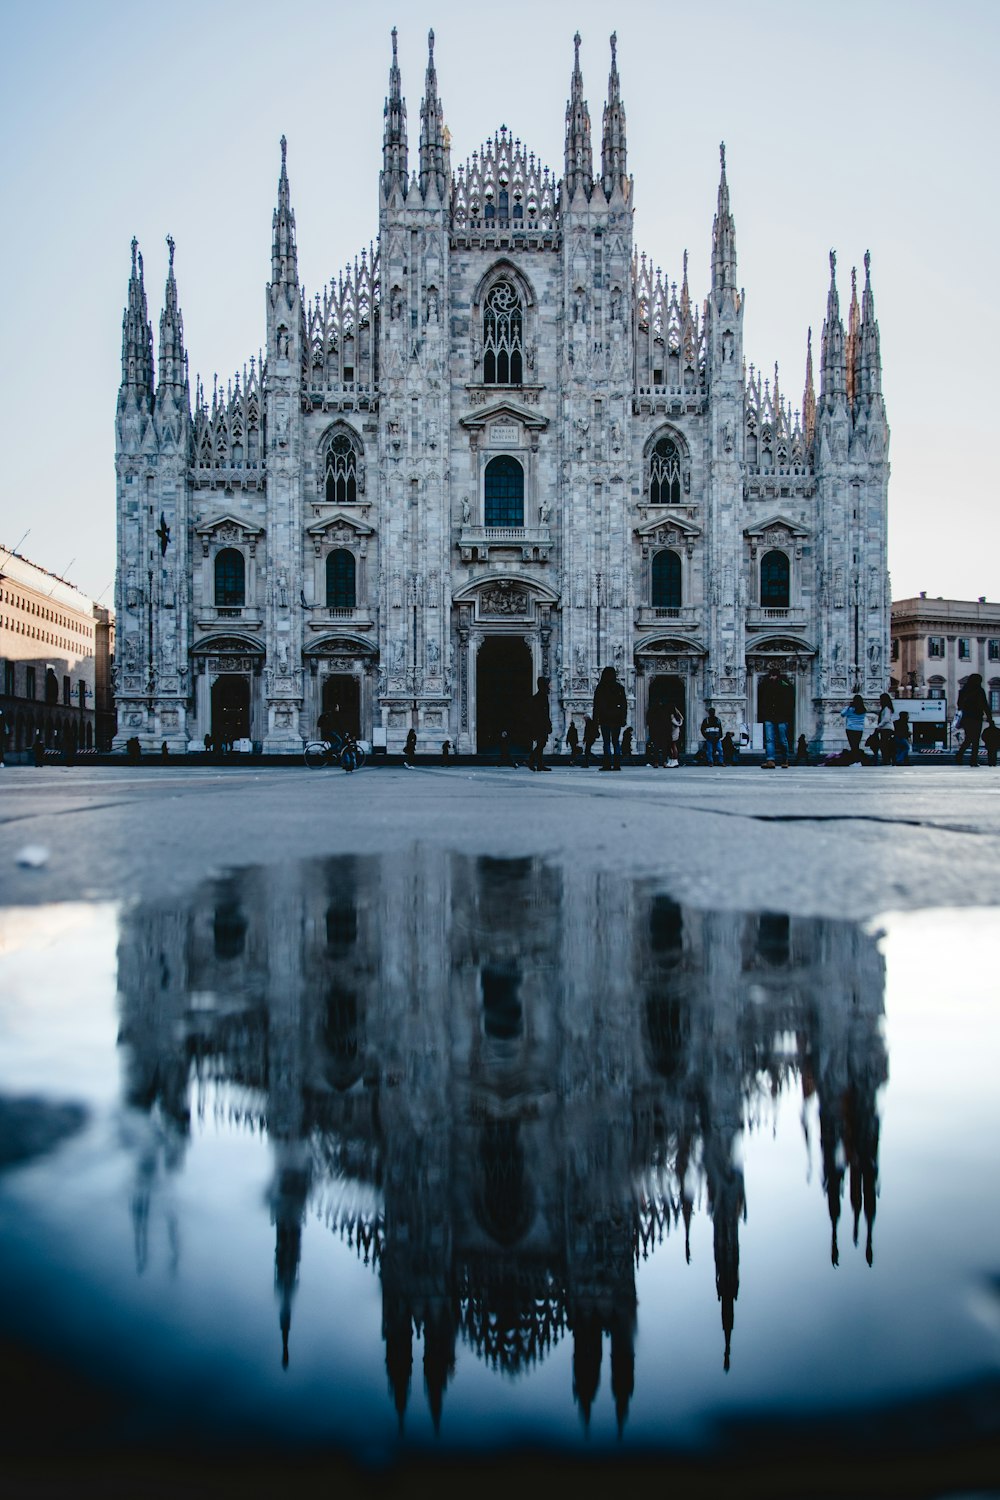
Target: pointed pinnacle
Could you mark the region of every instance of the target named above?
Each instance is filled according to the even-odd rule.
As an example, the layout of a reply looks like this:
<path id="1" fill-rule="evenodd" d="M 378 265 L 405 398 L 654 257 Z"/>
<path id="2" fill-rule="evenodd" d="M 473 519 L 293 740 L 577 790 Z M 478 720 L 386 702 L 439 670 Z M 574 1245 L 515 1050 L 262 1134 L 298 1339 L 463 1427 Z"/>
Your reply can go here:
<path id="1" fill-rule="evenodd" d="M 720 155 L 721 169 L 724 175 L 726 167 L 726 151 L 725 142 L 720 142 Z"/>
<path id="2" fill-rule="evenodd" d="M 172 274 L 174 262 L 175 242 L 171 234 L 167 234 L 166 241 L 168 247 L 169 259 L 169 269 Z"/>
<path id="3" fill-rule="evenodd" d="M 392 43 L 393 63 L 397 63 L 397 28 L 394 26 L 391 33 Z"/>

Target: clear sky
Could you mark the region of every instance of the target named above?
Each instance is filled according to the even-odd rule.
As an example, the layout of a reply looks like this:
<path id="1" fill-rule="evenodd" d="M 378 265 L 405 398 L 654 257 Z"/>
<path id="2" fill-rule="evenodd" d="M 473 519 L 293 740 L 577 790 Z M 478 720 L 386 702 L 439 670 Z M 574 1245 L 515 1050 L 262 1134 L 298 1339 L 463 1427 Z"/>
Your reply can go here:
<path id="1" fill-rule="evenodd" d="M 782 390 L 800 406 L 808 325 L 818 345 L 827 294 L 829 248 L 836 248 L 842 308 L 846 315 L 852 269 L 870 248 L 891 440 L 889 560 L 894 593 L 1000 598 L 1000 500 L 997 473 L 1000 197 L 995 163 L 1000 117 L 1000 0 L 758 0 L 681 4 L 679 0 L 511 0 L 494 7 L 455 0 L 301 0 L 296 7 L 254 0 L 175 0 L 167 8 L 114 0 L 2 0 L 0 159 L 6 200 L 0 262 L 7 297 L 2 326 L 3 477 L 0 540 L 36 561 L 110 603 L 115 553 L 114 412 L 120 373 L 120 336 L 133 233 L 143 249 L 155 345 L 170 233 L 193 378 L 228 380 L 261 346 L 281 133 L 285 133 L 302 281 L 314 293 L 376 236 L 382 120 L 393 24 L 397 25 L 413 163 L 429 26 L 435 28 L 439 85 L 456 166 L 504 123 L 561 176 L 564 120 L 576 29 L 598 153 L 612 26 L 616 29 L 636 205 L 635 244 L 677 280 L 688 247 L 692 296 L 707 293 L 720 140 L 725 140 L 741 282 L 746 292 L 745 357 L 768 372 L 779 362 Z"/>

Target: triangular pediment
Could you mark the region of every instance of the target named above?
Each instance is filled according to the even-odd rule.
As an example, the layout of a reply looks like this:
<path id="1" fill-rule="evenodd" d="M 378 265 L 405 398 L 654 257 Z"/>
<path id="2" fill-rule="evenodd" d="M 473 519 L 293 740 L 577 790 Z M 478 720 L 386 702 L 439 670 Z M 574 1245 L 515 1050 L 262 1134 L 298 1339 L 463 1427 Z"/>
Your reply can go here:
<path id="1" fill-rule="evenodd" d="M 253 521 L 235 514 L 227 512 L 212 519 L 199 524 L 195 529 L 196 535 L 204 537 L 225 532 L 239 531 L 243 533 L 243 539 L 255 538 L 264 534 L 264 528 Z"/>
<path id="2" fill-rule="evenodd" d="M 349 530 L 359 537 L 366 537 L 374 534 L 374 529 L 356 516 L 339 510 L 328 516 L 317 521 L 307 528 L 307 534 L 315 538 L 334 532 Z"/>
<path id="3" fill-rule="evenodd" d="M 693 540 L 701 535 L 701 528 L 688 521 L 667 514 L 661 515 L 641 526 L 635 528 L 635 533 L 638 537 L 646 539 L 655 539 L 669 532 L 675 532 L 681 540 Z"/>
<path id="4" fill-rule="evenodd" d="M 756 539 L 773 530 L 785 530 L 794 538 L 804 538 L 810 535 L 809 530 L 782 514 L 776 514 L 744 528 L 744 535 L 749 538 Z"/>
<path id="5" fill-rule="evenodd" d="M 494 422 L 515 421 L 521 424 L 530 431 L 541 431 L 548 427 L 549 421 L 535 409 L 530 409 L 516 402 L 504 398 L 473 412 L 459 419 L 459 425 L 470 431 L 480 431 L 488 424 Z"/>

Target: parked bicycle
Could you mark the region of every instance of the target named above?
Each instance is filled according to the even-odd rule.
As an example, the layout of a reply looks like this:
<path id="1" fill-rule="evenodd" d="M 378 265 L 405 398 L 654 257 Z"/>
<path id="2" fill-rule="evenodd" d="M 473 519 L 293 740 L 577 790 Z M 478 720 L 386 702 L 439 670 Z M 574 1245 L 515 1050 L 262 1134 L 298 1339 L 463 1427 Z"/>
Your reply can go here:
<path id="1" fill-rule="evenodd" d="M 334 735 L 332 739 L 312 741 L 305 746 L 304 756 L 307 767 L 311 769 L 319 769 L 329 766 L 339 765 L 348 773 L 363 767 L 366 760 L 366 752 L 358 740 L 352 734 Z"/>

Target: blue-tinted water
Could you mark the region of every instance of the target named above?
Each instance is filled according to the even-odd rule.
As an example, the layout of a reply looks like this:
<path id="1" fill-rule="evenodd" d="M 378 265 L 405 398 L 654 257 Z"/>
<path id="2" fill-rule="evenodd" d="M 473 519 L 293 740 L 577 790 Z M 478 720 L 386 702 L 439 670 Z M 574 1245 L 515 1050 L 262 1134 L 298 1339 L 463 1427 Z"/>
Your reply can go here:
<path id="1" fill-rule="evenodd" d="M 717 1456 L 822 1441 L 873 1454 L 904 1446 L 929 1452 L 1000 1437 L 1000 1205 L 997 1184 L 1000 941 L 990 912 L 887 917 L 878 931 L 836 921 L 686 910 L 656 888 L 526 861 L 478 860 L 426 851 L 393 859 L 357 858 L 233 872 L 199 887 L 184 904 L 56 907 L 0 914 L 0 1257 L 5 1355 L 26 1372 L 25 1402 L 52 1397 L 45 1442 L 52 1453 L 165 1447 L 329 1449 L 375 1463 L 419 1449 L 484 1454 L 532 1443 L 567 1451 Z M 9 1445 L 28 1441 L 14 1405 L 6 1410 Z"/>

